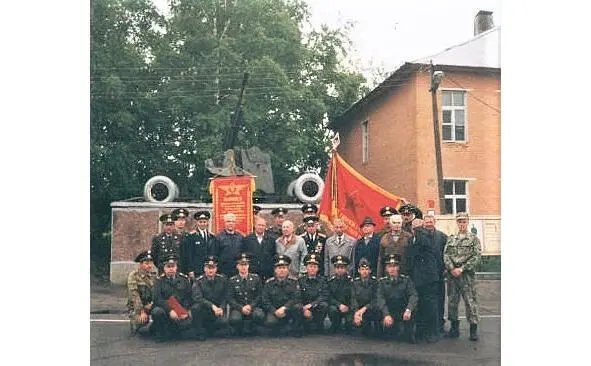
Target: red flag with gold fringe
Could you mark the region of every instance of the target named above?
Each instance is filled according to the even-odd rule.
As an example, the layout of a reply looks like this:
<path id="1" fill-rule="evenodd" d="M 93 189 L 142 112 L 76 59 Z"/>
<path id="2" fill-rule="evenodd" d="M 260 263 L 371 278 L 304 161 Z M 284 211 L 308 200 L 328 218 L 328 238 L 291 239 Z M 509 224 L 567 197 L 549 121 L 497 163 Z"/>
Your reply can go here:
<path id="1" fill-rule="evenodd" d="M 371 217 L 377 223 L 381 223 L 380 208 L 389 205 L 398 209 L 402 202 L 399 197 L 383 189 L 363 176 L 342 159 L 337 152 L 333 151 L 324 183 L 324 190 L 320 202 L 319 215 L 322 220 L 328 223 L 331 230 L 334 218 L 342 218 L 345 224 L 345 233 L 357 239 L 362 234 L 359 225 L 365 217 Z"/>

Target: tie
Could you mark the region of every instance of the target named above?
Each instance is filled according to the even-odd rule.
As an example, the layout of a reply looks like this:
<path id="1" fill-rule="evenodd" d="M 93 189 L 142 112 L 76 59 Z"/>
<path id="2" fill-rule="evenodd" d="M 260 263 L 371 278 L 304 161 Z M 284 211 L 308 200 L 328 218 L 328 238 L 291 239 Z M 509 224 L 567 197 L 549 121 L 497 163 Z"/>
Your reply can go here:
<path id="1" fill-rule="evenodd" d="M 207 235 L 206 231 L 202 231 L 201 234 L 203 238 L 204 242 L 204 244 L 207 244 Z"/>
<path id="2" fill-rule="evenodd" d="M 342 237 L 340 236 L 338 236 L 338 245 L 342 245 L 341 244 Z"/>
<path id="3" fill-rule="evenodd" d="M 246 286 L 247 282 L 246 278 L 243 278 L 242 281 L 242 286 Z"/>

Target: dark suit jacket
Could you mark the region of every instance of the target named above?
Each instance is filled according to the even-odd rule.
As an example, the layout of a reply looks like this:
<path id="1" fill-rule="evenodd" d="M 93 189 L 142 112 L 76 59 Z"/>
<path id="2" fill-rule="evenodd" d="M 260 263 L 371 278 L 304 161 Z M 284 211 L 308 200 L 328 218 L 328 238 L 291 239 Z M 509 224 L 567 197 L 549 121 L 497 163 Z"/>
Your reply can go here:
<path id="1" fill-rule="evenodd" d="M 377 273 L 377 265 L 379 253 L 380 243 L 380 239 L 376 233 L 374 233 L 367 245 L 364 242 L 364 238 L 362 237 L 356 241 L 353 252 L 353 261 L 354 265 L 352 268 L 353 273 L 358 273 L 358 265 L 361 258 L 365 257 L 369 262 L 372 273 Z"/>
<path id="2" fill-rule="evenodd" d="M 259 274 L 264 280 L 273 276 L 274 266 L 273 258 L 276 253 L 276 244 L 272 237 L 266 233 L 264 234 L 262 242 L 259 244 L 255 233 L 252 233 L 244 238 L 241 251 L 251 255 L 251 260 L 249 272 Z"/>
<path id="3" fill-rule="evenodd" d="M 404 269 L 408 274 L 417 288 L 430 283 L 439 281 L 440 277 L 440 269 L 443 267 L 441 254 L 439 246 L 435 243 L 432 233 L 428 233 L 425 229 L 417 228 L 413 237 L 409 239 L 408 246 L 406 252 L 406 257 Z"/>

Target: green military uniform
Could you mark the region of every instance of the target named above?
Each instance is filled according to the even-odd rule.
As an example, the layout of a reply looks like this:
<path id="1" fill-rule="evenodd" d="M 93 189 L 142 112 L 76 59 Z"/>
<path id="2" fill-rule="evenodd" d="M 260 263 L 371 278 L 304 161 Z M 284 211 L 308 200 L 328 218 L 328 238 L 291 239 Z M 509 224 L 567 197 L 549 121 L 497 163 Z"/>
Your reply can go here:
<path id="1" fill-rule="evenodd" d="M 239 273 L 228 280 L 228 303 L 230 307 L 229 322 L 238 335 L 243 335 L 245 328 L 252 330 L 254 326 L 263 325 L 265 315 L 261 307 L 262 299 L 262 284 L 261 279 L 258 274 L 252 273 L 248 273 L 243 278 Z M 243 252 L 237 259 L 238 264 L 250 264 L 250 257 Z M 242 313 L 242 309 L 245 305 L 250 305 L 251 310 L 248 316 Z M 244 326 L 248 322 L 251 327 Z"/>
<path id="2" fill-rule="evenodd" d="M 326 278 L 319 273 L 315 276 L 311 277 L 307 273 L 300 276 L 298 280 L 301 296 L 302 306 L 311 305 L 309 310 L 312 314 L 312 318 L 303 318 L 303 325 L 306 332 L 324 332 L 324 320 L 328 311 L 328 286 Z M 320 269 L 321 265 L 321 256 L 316 253 L 310 253 L 305 256 L 304 261 L 306 265 L 311 264 L 316 264 Z"/>
<path id="3" fill-rule="evenodd" d="M 312 216 L 316 216 L 318 212 L 318 208 L 317 205 L 310 203 L 306 203 L 300 208 L 304 216 L 303 218 L 303 222 L 297 227 L 295 231 L 295 235 L 301 236 L 302 234 L 306 233 L 306 218 Z M 317 232 L 325 236 L 326 236 L 326 231 L 319 222 L 317 228 Z"/>
<path id="4" fill-rule="evenodd" d="M 416 343 L 415 334 L 415 328 L 414 313 L 418 303 L 418 295 L 411 278 L 401 273 L 397 277 L 387 275 L 387 276 L 380 278 L 378 283 L 377 300 L 378 307 L 381 311 L 383 317 L 390 316 L 394 319 L 394 326 L 390 328 L 384 328 L 384 335 L 389 337 L 393 335 L 399 337 L 404 336 L 410 343 Z M 394 255 L 389 255 L 387 259 L 391 264 L 399 264 L 398 260 L 394 259 Z M 406 311 L 410 311 L 411 319 L 407 321 L 403 321 L 403 316 Z"/>
<path id="5" fill-rule="evenodd" d="M 349 333 L 352 327 L 353 314 L 352 303 L 352 288 L 353 278 L 347 274 L 340 276 L 335 274 L 328 279 L 329 295 L 329 311 L 328 313 L 331 324 L 331 332 L 336 333 L 341 329 L 341 324 L 344 320 L 344 328 L 345 332 Z M 346 266 L 350 264 L 350 259 L 341 255 L 337 255 L 330 260 L 336 268 L 337 265 Z M 340 304 L 347 306 L 349 309 L 344 313 L 339 310 Z"/>
<path id="6" fill-rule="evenodd" d="M 459 336 L 458 323 L 458 306 L 461 295 L 464 300 L 467 319 L 471 326 L 471 338 L 477 338 L 476 336 L 472 337 L 473 332 L 475 335 L 476 326 L 479 322 L 478 303 L 477 295 L 475 287 L 475 269 L 480 260 L 481 254 L 481 245 L 477 236 L 469 232 L 462 234 L 458 233 L 449 236 L 446 244 L 443 258 L 444 264 L 448 274 L 448 318 L 452 323 L 452 328 L 450 331 L 450 336 L 455 337 Z M 459 277 L 454 277 L 450 274 L 454 268 L 462 268 L 462 273 Z M 467 215 L 458 214 L 458 219 L 465 217 L 467 220 Z"/>
<path id="7" fill-rule="evenodd" d="M 128 297 L 127 306 L 129 314 L 129 318 L 132 326 L 132 330 L 136 330 L 144 325 L 140 323 L 140 314 L 143 309 L 149 316 L 153 302 L 154 282 L 158 274 L 154 270 L 147 272 L 139 268 L 129 274 L 127 283 L 128 291 Z M 136 262 L 147 260 L 152 260 L 151 255 L 148 259 L 147 255 L 142 256 L 142 254 L 148 253 L 150 256 L 150 252 L 145 252 L 136 257 Z"/>
<path id="8" fill-rule="evenodd" d="M 279 335 L 280 331 L 288 328 L 290 319 L 293 325 L 292 328 L 295 336 L 301 336 L 302 318 L 302 311 L 301 294 L 298 281 L 297 279 L 290 277 L 282 279 L 275 277 L 271 277 L 264 284 L 262 298 L 262 305 L 263 309 L 266 313 L 265 324 L 271 331 L 271 335 Z M 291 260 L 287 255 L 277 255 L 275 262 L 275 267 L 280 266 L 290 266 Z M 284 306 L 286 314 L 283 318 L 279 318 L 275 315 L 275 311 Z"/>

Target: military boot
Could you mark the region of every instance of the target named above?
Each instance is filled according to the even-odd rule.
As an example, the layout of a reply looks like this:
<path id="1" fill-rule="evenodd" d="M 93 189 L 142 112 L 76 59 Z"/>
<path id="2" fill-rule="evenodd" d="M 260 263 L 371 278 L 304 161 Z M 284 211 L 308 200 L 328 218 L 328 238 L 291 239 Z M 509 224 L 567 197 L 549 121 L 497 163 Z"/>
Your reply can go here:
<path id="1" fill-rule="evenodd" d="M 478 341 L 479 339 L 478 335 L 477 334 L 477 324 L 470 324 L 470 334 L 469 339 L 472 341 Z"/>
<path id="2" fill-rule="evenodd" d="M 447 338 L 457 338 L 460 336 L 459 327 L 459 321 L 457 320 L 451 320 L 451 327 L 449 331 L 446 335 Z"/>

